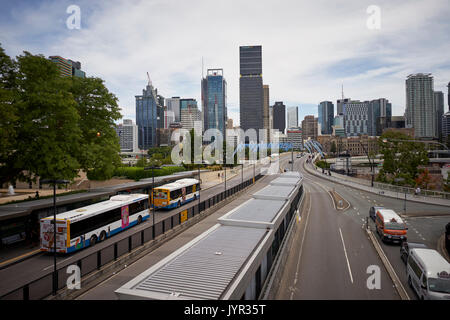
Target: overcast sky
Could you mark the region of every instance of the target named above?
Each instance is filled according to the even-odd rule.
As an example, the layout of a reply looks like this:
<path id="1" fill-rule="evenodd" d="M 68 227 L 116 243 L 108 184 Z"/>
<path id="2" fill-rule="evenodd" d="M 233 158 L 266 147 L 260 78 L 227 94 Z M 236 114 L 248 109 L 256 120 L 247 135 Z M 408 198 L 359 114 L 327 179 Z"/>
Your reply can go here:
<path id="1" fill-rule="evenodd" d="M 360 100 L 369 100 L 384 97 L 393 102 L 393 115 L 403 115 L 405 104 L 405 80 L 407 75 L 420 72 L 433 74 L 435 90 L 447 93 L 447 85 L 450 81 L 450 0 L 394 1 L 375 0 L 307 1 L 228 0 L 224 1 L 148 0 L 82 1 L 46 0 L 12 1 L 0 0 L 0 43 L 10 56 L 19 55 L 25 50 L 35 54 L 58 55 L 80 62 L 87 75 L 103 78 L 109 90 L 117 96 L 124 117 L 135 119 L 135 95 L 141 94 L 147 83 L 147 71 L 159 93 L 165 97 L 179 96 L 185 98 L 196 98 L 201 109 L 201 94 L 202 56 L 204 60 L 204 68 L 223 68 L 228 85 L 228 114 L 237 125 L 239 121 L 239 45 L 263 45 L 263 83 L 270 85 L 270 103 L 283 100 L 287 106 L 299 106 L 299 121 L 307 114 L 317 115 L 317 103 L 326 100 L 333 101 L 336 110 L 336 99 L 340 98 L 343 83 L 345 97 Z M 71 15 L 65 11 L 71 5 L 78 5 L 81 13 L 81 29 L 69 29 L 65 22 Z M 371 4 L 380 8 L 380 29 L 372 29 L 367 26 L 367 20 L 375 21 L 374 11 L 366 12 Z"/>

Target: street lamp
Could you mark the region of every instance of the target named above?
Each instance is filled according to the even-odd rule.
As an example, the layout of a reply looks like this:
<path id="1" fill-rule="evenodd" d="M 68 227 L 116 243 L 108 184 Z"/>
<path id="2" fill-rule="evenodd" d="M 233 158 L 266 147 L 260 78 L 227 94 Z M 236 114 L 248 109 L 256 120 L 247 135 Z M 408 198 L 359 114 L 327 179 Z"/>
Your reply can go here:
<path id="1" fill-rule="evenodd" d="M 57 233 L 56 224 L 56 185 L 66 184 L 70 182 L 71 181 L 66 180 L 48 179 L 44 179 L 39 181 L 41 182 L 39 183 L 46 184 L 52 184 L 53 186 L 53 206 L 54 212 L 53 217 L 54 231 L 53 235 L 54 249 L 54 262 L 53 283 L 53 295 L 56 295 L 58 284 L 56 265 L 56 257 L 57 247 L 56 243 L 57 237 L 56 238 Z"/>
<path id="2" fill-rule="evenodd" d="M 151 170 L 152 170 L 152 183 L 151 194 L 149 198 L 149 203 L 151 200 L 151 206 L 149 204 L 149 209 L 150 211 L 150 207 L 152 208 L 153 224 L 152 226 L 153 238 L 155 238 L 155 220 L 154 201 L 153 202 L 154 195 L 153 197 L 154 189 L 154 169 L 161 169 L 161 167 L 155 166 L 152 166 L 148 167 L 144 167 L 144 171 Z"/>

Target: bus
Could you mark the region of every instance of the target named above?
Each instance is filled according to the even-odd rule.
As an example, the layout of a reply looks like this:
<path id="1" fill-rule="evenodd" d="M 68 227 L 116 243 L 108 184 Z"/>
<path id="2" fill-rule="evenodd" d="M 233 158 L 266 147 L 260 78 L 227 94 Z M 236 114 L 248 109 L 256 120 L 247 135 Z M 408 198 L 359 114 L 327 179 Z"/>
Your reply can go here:
<path id="1" fill-rule="evenodd" d="M 90 246 L 134 225 L 139 224 L 149 218 L 149 196 L 145 194 L 114 195 L 108 200 L 62 213 L 56 215 L 56 251 L 59 253 L 69 253 Z M 40 250 L 46 252 L 54 252 L 54 218 L 50 216 L 40 220 Z"/>
<path id="2" fill-rule="evenodd" d="M 152 201 L 154 208 L 158 209 L 162 208 L 167 209 L 171 209 L 182 205 L 188 202 L 196 200 L 199 196 L 200 186 L 200 181 L 196 179 L 186 178 L 185 179 L 181 179 L 171 183 L 155 188 L 153 192 L 153 197 Z"/>

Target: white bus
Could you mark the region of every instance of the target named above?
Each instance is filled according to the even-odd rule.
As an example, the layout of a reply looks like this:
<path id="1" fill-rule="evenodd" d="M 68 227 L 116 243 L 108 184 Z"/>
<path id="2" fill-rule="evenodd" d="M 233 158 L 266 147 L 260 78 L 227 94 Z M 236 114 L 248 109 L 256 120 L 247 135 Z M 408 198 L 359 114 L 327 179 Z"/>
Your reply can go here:
<path id="1" fill-rule="evenodd" d="M 102 241 L 111 236 L 123 230 L 140 223 L 149 218 L 149 196 L 144 194 L 113 195 L 109 200 L 62 213 L 56 215 L 57 236 L 56 237 L 56 251 L 62 253 L 69 253 L 82 248 L 93 245 L 98 241 Z M 40 229 L 41 251 L 54 252 L 54 236 L 53 215 L 40 220 Z"/>
<path id="2" fill-rule="evenodd" d="M 182 205 L 190 201 L 196 200 L 199 195 L 200 185 L 200 181 L 196 179 L 188 178 L 184 178 L 176 181 L 165 185 L 160 186 L 154 189 L 152 203 L 154 204 L 154 208 L 160 208 L 171 209 Z"/>
<path id="3" fill-rule="evenodd" d="M 410 250 L 407 262 L 407 276 L 409 285 L 414 289 L 421 300 L 427 299 L 428 300 L 443 299 L 450 300 L 450 265 L 436 250 L 430 249 L 415 248 Z"/>

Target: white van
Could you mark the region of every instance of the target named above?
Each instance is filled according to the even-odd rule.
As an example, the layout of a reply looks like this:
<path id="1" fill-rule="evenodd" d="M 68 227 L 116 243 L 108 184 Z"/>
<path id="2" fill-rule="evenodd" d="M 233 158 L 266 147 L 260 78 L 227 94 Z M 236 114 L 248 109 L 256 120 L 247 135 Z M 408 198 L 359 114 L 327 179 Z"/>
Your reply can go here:
<path id="1" fill-rule="evenodd" d="M 432 300 L 443 299 L 450 300 L 450 265 L 436 250 L 417 248 L 415 249 L 411 249 L 407 262 L 407 276 L 409 285 L 413 288 L 421 300 Z"/>

